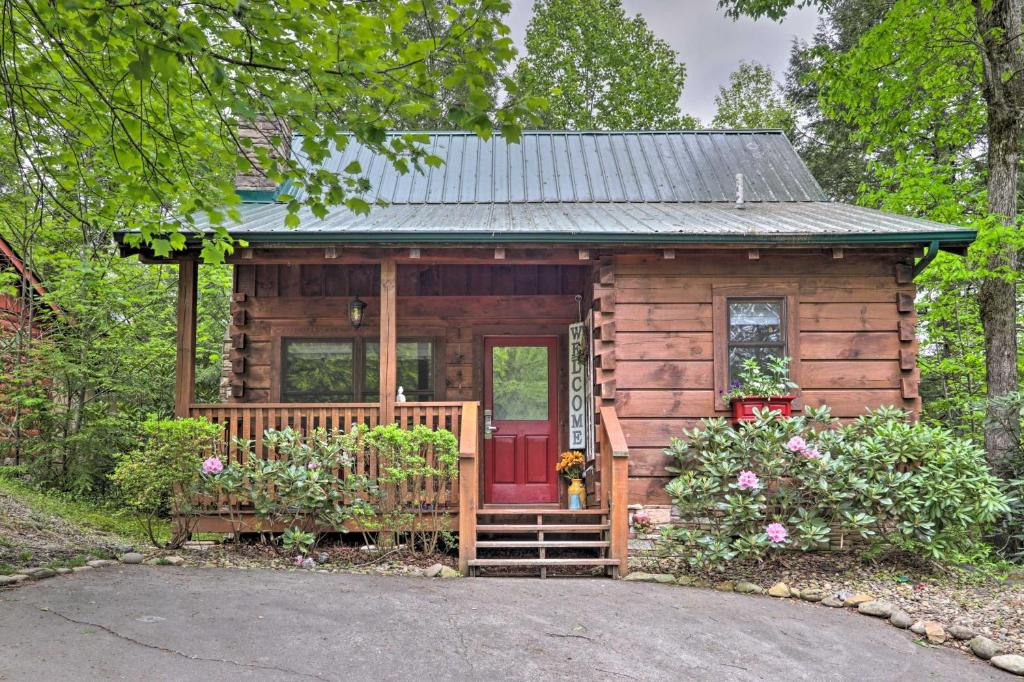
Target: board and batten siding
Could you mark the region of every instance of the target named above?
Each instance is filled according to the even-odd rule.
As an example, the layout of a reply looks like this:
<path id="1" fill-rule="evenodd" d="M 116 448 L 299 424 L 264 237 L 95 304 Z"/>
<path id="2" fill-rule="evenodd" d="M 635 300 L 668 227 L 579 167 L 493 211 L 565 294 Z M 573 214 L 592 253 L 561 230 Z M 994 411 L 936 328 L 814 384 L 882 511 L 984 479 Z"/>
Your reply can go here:
<path id="1" fill-rule="evenodd" d="M 602 262 L 595 287 L 597 396 L 616 408 L 630 451 L 629 468 L 629 503 L 660 506 L 670 503 L 663 487 L 671 479 L 665 468 L 671 461 L 662 451 L 682 429 L 697 426 L 701 417 L 728 414 L 717 392 L 724 387 L 724 300 L 728 295 L 786 297 L 790 332 L 794 340 L 794 379 L 801 387 L 799 405 L 829 405 L 837 418 L 852 418 L 881 405 L 895 405 L 919 413 L 917 355 L 911 251 L 725 251 L 699 254 L 616 255 Z"/>

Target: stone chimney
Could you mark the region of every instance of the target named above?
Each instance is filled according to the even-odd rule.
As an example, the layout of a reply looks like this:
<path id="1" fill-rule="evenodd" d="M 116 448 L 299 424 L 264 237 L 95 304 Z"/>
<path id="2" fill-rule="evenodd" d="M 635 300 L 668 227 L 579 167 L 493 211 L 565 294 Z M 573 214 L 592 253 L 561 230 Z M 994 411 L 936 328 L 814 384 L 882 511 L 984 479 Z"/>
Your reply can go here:
<path id="1" fill-rule="evenodd" d="M 283 120 L 260 117 L 254 121 L 241 123 L 235 133 L 240 141 L 244 139 L 251 140 L 252 144 L 251 148 L 242 147 L 243 152 L 254 167 L 248 171 L 235 173 L 235 189 L 247 191 L 273 191 L 277 189 L 277 183 L 267 178 L 263 170 L 259 165 L 255 151 L 257 147 L 267 149 L 270 156 L 282 159 L 289 159 L 291 155 L 291 132 Z M 275 146 L 273 137 L 279 135 L 279 144 Z"/>

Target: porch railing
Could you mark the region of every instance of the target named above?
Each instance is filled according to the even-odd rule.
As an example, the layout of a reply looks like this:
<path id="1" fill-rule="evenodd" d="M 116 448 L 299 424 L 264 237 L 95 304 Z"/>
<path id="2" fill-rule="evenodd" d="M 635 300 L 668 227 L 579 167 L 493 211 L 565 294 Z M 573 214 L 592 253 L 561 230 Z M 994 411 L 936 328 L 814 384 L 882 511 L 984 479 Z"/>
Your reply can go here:
<path id="1" fill-rule="evenodd" d="M 600 478 L 597 498 L 609 509 L 610 535 L 610 557 L 619 561 L 617 576 L 622 577 L 628 573 L 628 464 L 629 450 L 614 407 L 606 406 L 600 408 L 600 427 L 598 431 Z"/>
<path id="2" fill-rule="evenodd" d="M 280 430 L 290 428 L 304 435 L 318 428 L 349 431 L 354 424 L 364 424 L 371 428 L 380 424 L 381 409 L 378 403 L 241 403 L 237 404 L 196 404 L 191 407 L 190 416 L 206 418 L 210 422 L 222 425 L 224 430 L 224 450 L 228 462 L 243 462 L 245 453 L 236 443 L 237 439 L 253 442 L 253 452 L 264 458 L 277 457 L 276 453 L 264 445 L 262 436 L 267 429 Z M 443 428 L 452 432 L 460 444 L 466 439 L 461 436 L 466 428 L 476 434 L 476 403 L 447 402 L 395 403 L 395 422 L 404 428 L 423 425 L 435 430 Z M 430 495 L 422 496 L 418 490 L 407 490 L 409 503 L 425 497 L 436 500 L 438 505 L 450 509 L 459 505 L 460 485 L 447 482 L 440 489 L 433 487 Z M 351 473 L 372 478 L 378 477 L 379 463 L 374 454 L 368 452 L 362 457 L 356 457 L 352 464 Z M 437 486 L 438 482 L 426 477 L 418 483 L 423 486 Z"/>

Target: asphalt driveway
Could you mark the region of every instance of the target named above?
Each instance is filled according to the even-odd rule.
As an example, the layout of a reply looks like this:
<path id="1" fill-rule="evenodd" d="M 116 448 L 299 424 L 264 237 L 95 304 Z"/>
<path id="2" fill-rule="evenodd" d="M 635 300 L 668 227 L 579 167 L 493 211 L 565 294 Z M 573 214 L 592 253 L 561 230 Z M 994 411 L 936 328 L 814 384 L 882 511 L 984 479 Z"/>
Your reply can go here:
<path id="1" fill-rule="evenodd" d="M 867 617 L 810 604 L 667 586 L 596 579 L 432 579 L 269 571 L 122 566 L 52 579 L 0 593 L 0 680 L 128 679 L 163 680 L 267 679 L 272 680 L 681 680 L 966 680 L 1011 679 L 989 666 L 948 649 L 929 649 L 913 643 L 912 635 Z"/>

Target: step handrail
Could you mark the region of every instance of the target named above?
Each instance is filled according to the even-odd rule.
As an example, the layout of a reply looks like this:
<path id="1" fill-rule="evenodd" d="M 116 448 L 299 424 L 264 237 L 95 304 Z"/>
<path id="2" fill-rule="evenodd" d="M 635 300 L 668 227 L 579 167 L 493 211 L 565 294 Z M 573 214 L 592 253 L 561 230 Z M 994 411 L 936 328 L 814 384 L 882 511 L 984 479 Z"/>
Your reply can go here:
<path id="1" fill-rule="evenodd" d="M 629 449 L 614 406 L 602 406 L 600 410 L 600 429 L 599 434 L 601 466 L 601 500 L 609 509 L 610 537 L 610 557 L 618 561 L 618 577 L 624 577 L 628 572 L 628 467 Z"/>
<path id="2" fill-rule="evenodd" d="M 479 402 L 464 402 L 462 406 L 460 431 L 459 458 L 459 570 L 464 575 L 468 575 L 470 568 L 469 562 L 476 558 L 476 532 L 479 486 Z"/>

